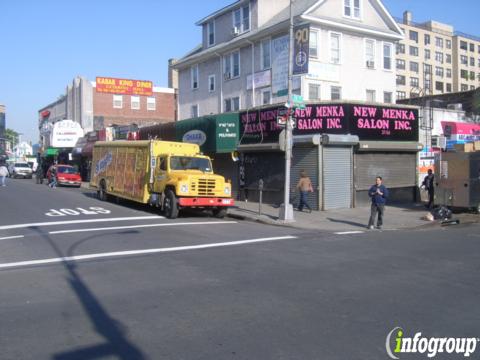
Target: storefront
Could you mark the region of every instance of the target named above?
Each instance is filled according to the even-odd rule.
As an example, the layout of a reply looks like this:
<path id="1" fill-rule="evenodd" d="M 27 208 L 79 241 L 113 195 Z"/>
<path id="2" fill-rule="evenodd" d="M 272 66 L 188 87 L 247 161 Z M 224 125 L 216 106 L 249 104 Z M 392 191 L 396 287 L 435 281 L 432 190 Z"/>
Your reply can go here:
<path id="1" fill-rule="evenodd" d="M 418 109 L 414 107 L 383 106 L 363 104 L 319 104 L 308 104 L 305 109 L 295 111 L 296 126 L 293 132 L 293 152 L 291 172 L 291 202 L 297 203 L 295 188 L 302 170 L 307 172 L 312 181 L 314 192 L 308 195 L 308 200 L 314 209 L 323 210 L 352 207 L 365 205 L 369 201 L 367 191 L 374 182 L 376 176 L 382 176 L 386 185 L 391 189 L 391 201 L 411 202 L 415 200 L 417 153 L 422 148 L 418 141 Z M 240 142 L 239 149 L 243 154 L 244 161 L 239 165 L 245 169 L 245 185 L 249 190 L 249 197 L 255 200 L 257 196 L 259 175 L 263 180 L 265 189 L 269 189 L 273 192 L 267 196 L 269 202 L 279 204 L 283 202 L 284 167 L 284 153 L 278 145 L 283 135 L 277 123 L 278 108 L 262 108 L 257 110 L 240 113 Z M 255 167 L 247 163 L 253 158 L 257 159 Z"/>

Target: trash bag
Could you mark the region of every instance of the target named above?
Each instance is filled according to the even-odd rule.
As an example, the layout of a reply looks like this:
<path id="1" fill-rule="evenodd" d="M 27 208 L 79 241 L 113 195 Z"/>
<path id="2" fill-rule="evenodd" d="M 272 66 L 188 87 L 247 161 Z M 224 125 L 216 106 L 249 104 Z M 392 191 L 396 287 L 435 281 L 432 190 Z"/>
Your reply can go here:
<path id="1" fill-rule="evenodd" d="M 439 220 L 451 219 L 452 217 L 452 211 L 445 206 L 441 206 L 433 210 L 432 214 L 433 214 L 434 219 Z"/>

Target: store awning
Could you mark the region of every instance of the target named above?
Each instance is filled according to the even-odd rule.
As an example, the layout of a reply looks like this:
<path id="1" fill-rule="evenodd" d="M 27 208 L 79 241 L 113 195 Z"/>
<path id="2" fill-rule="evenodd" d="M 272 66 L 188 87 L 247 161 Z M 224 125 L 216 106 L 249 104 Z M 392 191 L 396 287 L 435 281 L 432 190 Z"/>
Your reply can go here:
<path id="1" fill-rule="evenodd" d="M 58 155 L 59 151 L 59 149 L 57 148 L 48 148 L 44 151 L 43 156 L 54 156 Z"/>

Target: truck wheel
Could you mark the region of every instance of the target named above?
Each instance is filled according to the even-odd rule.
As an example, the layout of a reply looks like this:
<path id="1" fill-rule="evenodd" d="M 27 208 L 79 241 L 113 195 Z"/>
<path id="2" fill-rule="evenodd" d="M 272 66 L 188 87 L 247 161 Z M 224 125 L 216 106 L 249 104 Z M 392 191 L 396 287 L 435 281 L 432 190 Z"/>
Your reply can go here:
<path id="1" fill-rule="evenodd" d="M 227 212 L 227 208 L 217 208 L 213 210 L 213 213 L 214 217 L 222 219 L 226 216 Z"/>
<path id="2" fill-rule="evenodd" d="M 106 185 L 104 180 L 103 179 L 100 183 L 100 186 L 98 192 L 97 190 L 98 198 L 102 201 L 107 201 L 107 197 L 108 197 L 106 190 Z"/>
<path id="3" fill-rule="evenodd" d="M 174 219 L 178 217 L 178 215 L 179 211 L 178 206 L 174 192 L 172 190 L 168 189 L 165 194 L 163 209 L 167 218 L 172 219 Z"/>

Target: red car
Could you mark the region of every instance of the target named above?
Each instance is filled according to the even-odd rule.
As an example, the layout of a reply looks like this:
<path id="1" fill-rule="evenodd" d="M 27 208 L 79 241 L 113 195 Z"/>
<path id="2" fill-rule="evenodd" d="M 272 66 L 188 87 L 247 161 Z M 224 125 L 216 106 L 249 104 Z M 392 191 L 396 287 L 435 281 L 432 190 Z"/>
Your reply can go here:
<path id="1" fill-rule="evenodd" d="M 68 165 L 59 164 L 57 165 L 52 165 L 48 170 L 46 176 L 50 184 L 52 177 L 52 169 L 56 168 L 53 172 L 56 173 L 57 185 L 73 186 L 80 187 L 82 182 L 80 174 L 76 167 Z"/>

